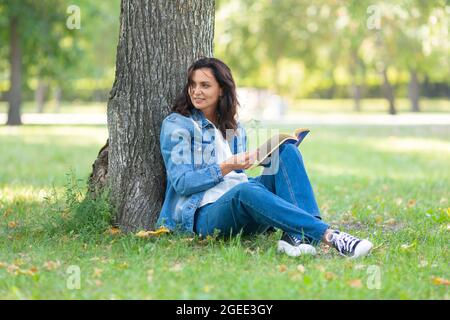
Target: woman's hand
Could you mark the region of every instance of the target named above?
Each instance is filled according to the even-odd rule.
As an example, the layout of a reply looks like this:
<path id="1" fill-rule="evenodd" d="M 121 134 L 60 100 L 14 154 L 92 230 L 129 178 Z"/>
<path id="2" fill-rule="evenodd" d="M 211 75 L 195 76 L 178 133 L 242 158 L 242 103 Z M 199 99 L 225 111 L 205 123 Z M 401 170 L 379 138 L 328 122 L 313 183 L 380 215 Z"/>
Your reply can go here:
<path id="1" fill-rule="evenodd" d="M 234 170 L 240 170 L 247 169 L 253 165 L 257 159 L 257 150 L 237 154 L 229 158 L 220 164 L 221 171 L 223 176 Z"/>

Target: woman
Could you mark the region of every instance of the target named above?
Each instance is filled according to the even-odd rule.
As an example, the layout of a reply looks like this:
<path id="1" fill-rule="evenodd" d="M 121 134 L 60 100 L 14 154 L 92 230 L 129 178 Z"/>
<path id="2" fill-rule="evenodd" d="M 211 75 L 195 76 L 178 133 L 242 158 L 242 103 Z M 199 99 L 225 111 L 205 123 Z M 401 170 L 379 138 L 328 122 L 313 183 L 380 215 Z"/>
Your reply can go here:
<path id="1" fill-rule="evenodd" d="M 315 246 L 322 241 L 328 245 L 337 249 L 340 254 L 354 258 L 367 255 L 372 247 L 371 241 L 359 239 L 346 233 L 331 229 L 321 218 L 318 206 L 298 148 L 291 144 L 282 145 L 278 154 L 271 157 L 271 162 L 277 161 L 277 171 L 272 166 L 264 168 L 263 174 L 255 178 L 247 177 L 243 170 L 248 169 L 256 159 L 256 151 L 246 152 L 246 138 L 245 131 L 236 118 L 237 105 L 236 88 L 230 69 L 220 60 L 213 58 L 201 58 L 188 69 L 187 82 L 181 94 L 174 105 L 172 113 L 164 119 L 161 130 L 160 141 L 161 149 L 167 173 L 167 184 L 165 200 L 157 225 L 205 236 L 218 232 L 223 235 L 248 234 L 262 233 L 272 227 L 283 229 L 283 234 L 278 243 L 278 250 L 292 256 L 298 256 L 302 254 L 316 254 Z"/>

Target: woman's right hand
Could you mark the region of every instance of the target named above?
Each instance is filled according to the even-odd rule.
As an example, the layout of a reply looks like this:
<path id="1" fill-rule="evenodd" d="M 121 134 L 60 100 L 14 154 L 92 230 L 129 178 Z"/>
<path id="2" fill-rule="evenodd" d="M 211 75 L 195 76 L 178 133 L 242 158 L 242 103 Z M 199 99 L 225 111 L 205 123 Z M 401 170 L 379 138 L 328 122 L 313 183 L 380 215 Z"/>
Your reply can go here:
<path id="1" fill-rule="evenodd" d="M 247 169 L 252 166 L 255 162 L 257 158 L 257 150 L 253 151 L 249 151 L 237 154 L 229 158 L 220 164 L 221 171 L 223 176 L 234 170 L 240 170 Z"/>

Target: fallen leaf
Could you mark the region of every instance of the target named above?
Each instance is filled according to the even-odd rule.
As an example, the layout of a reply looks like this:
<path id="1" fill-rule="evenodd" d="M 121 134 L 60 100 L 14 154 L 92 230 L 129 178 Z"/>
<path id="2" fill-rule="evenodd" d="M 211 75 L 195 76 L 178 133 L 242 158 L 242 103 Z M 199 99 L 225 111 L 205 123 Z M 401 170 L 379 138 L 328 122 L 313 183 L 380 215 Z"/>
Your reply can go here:
<path id="1" fill-rule="evenodd" d="M 15 228 L 17 227 L 17 223 L 15 221 L 12 221 L 8 222 L 8 228 L 12 228 L 10 229 Z"/>
<path id="2" fill-rule="evenodd" d="M 414 199 L 410 199 L 408 202 L 407 206 L 409 207 L 407 208 L 410 208 L 416 205 L 416 200 Z"/>
<path id="3" fill-rule="evenodd" d="M 278 265 L 278 268 L 279 272 L 285 272 L 287 270 L 287 266 L 283 264 L 282 265 Z"/>
<path id="4" fill-rule="evenodd" d="M 4 217 L 6 218 L 7 217 L 13 212 L 11 208 L 7 208 L 4 213 L 3 216 Z"/>
<path id="5" fill-rule="evenodd" d="M 361 279 L 353 279 L 348 282 L 349 286 L 353 288 L 360 288 L 362 287 L 362 283 Z"/>
<path id="6" fill-rule="evenodd" d="M 103 270 L 98 268 L 94 268 L 93 277 L 97 277 L 96 278 L 101 276 L 103 272 Z"/>
<path id="7" fill-rule="evenodd" d="M 18 273 L 19 268 L 20 270 L 19 266 L 18 266 L 14 264 L 10 264 L 12 265 L 8 265 L 7 270 L 8 273 L 12 274 L 16 274 L 17 275 Z"/>
<path id="8" fill-rule="evenodd" d="M 122 231 L 118 228 L 116 227 L 112 227 L 107 230 L 107 234 L 114 235 L 120 234 L 121 232 Z"/>
<path id="9" fill-rule="evenodd" d="M 43 266 L 46 270 L 50 271 L 55 270 L 60 267 L 61 264 L 60 261 L 48 261 L 46 262 L 45 262 Z"/>
<path id="10" fill-rule="evenodd" d="M 7 264 L 2 262 L 0 262 L 0 269 L 8 267 L 7 266 Z"/>
<path id="11" fill-rule="evenodd" d="M 433 277 L 432 280 L 433 284 L 436 285 L 446 285 L 446 286 L 450 285 L 450 281 L 446 279 L 439 277 Z"/>
<path id="12" fill-rule="evenodd" d="M 35 267 L 33 267 L 29 269 L 28 270 L 18 269 L 16 273 L 16 274 L 20 274 L 24 275 L 33 276 L 38 272 L 38 269 Z"/>
<path id="13" fill-rule="evenodd" d="M 154 231 L 146 231 L 142 230 L 136 233 L 136 236 L 142 238 L 147 238 L 151 236 L 158 236 L 162 234 L 165 234 L 170 232 L 170 230 L 165 227 L 160 227 L 160 228 Z"/>

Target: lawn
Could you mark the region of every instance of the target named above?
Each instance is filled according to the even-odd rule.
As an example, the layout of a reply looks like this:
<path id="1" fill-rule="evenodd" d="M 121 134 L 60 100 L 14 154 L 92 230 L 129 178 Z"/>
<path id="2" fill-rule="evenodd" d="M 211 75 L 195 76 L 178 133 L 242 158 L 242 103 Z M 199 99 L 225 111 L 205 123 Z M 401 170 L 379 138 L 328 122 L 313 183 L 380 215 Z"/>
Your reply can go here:
<path id="1" fill-rule="evenodd" d="M 318 256 L 292 258 L 276 253 L 276 244 L 280 233 L 227 240 L 190 238 L 186 236 L 166 235 L 145 239 L 133 235 L 109 234 L 100 223 L 88 229 L 78 222 L 76 229 L 65 222 L 74 220 L 76 204 L 97 153 L 107 137 L 106 128 L 101 126 L 25 126 L 17 128 L 0 127 L 0 266 L 0 298 L 9 299 L 347 299 L 448 299 L 450 208 L 450 126 L 387 127 L 373 126 L 313 126 L 311 133 L 300 147 L 325 221 L 341 229 L 372 240 L 376 246 L 370 256 L 357 260 L 348 260 L 321 246 Z M 96 221 L 90 210 L 85 215 Z M 278 127 L 289 132 L 293 127 Z"/>

